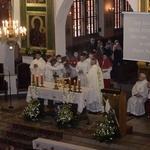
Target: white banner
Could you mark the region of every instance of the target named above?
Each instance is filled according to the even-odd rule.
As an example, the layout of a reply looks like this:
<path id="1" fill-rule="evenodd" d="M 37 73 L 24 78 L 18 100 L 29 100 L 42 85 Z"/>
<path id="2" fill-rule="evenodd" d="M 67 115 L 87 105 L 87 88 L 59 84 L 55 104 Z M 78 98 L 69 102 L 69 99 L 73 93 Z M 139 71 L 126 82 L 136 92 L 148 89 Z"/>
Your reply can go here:
<path id="1" fill-rule="evenodd" d="M 123 12 L 124 18 L 124 33 L 123 58 L 125 60 L 143 61 L 150 62 L 150 13 L 132 12 Z"/>

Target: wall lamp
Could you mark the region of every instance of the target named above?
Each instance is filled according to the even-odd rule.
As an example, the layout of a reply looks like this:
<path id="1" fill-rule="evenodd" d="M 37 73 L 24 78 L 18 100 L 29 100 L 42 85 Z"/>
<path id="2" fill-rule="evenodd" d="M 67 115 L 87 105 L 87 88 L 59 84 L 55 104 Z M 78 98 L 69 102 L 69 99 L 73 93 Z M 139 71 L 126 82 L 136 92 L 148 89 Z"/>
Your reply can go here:
<path id="1" fill-rule="evenodd" d="M 114 7 L 110 7 L 109 9 L 108 7 L 108 12 L 113 12 L 114 11 Z"/>

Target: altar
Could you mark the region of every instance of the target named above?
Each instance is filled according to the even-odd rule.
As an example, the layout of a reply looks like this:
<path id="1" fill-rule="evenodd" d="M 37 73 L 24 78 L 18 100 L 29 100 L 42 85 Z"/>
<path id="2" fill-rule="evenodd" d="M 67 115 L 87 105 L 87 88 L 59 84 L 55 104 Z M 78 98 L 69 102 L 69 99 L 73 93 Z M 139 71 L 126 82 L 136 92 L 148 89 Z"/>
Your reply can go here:
<path id="1" fill-rule="evenodd" d="M 82 113 L 83 110 L 87 105 L 92 103 L 98 99 L 98 94 L 95 89 L 93 89 L 85 87 L 81 87 L 81 93 L 76 92 L 72 91 L 68 91 L 68 88 L 60 87 L 56 90 L 54 89 L 55 83 L 48 82 L 44 82 L 44 87 L 36 87 L 37 92 L 38 96 L 38 98 L 42 99 L 51 100 L 55 101 L 64 102 L 64 96 L 66 97 L 65 100 L 66 101 L 69 103 L 73 103 L 78 105 L 77 111 L 80 113 Z M 32 96 L 31 92 L 32 86 L 29 86 L 28 89 L 26 100 L 28 102 L 30 101 Z"/>

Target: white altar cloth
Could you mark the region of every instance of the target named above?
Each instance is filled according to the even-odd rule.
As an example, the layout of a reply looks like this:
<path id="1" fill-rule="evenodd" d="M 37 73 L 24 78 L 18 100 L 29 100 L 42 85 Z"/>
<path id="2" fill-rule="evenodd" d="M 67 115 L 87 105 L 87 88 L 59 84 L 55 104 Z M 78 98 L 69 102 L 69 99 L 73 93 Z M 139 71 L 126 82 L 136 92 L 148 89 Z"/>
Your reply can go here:
<path id="1" fill-rule="evenodd" d="M 97 150 L 95 149 L 85 147 L 72 144 L 66 143 L 61 142 L 47 139 L 39 138 L 36 139 L 32 141 L 33 149 L 38 150 Z"/>
<path id="2" fill-rule="evenodd" d="M 78 104 L 78 109 L 77 109 L 80 114 L 87 105 L 92 103 L 98 99 L 98 94 L 96 90 L 90 88 L 84 87 L 81 88 L 82 93 L 78 93 L 74 92 L 74 99 L 73 99 L 69 101 L 68 99 L 68 102 Z M 44 87 L 37 87 L 38 97 L 43 99 L 47 99 L 59 101 L 63 102 L 63 89 L 61 86 L 58 90 L 54 90 L 54 83 L 46 82 L 44 82 Z M 26 100 L 28 103 L 31 99 L 31 95 L 30 88 L 33 86 L 29 86 L 28 89 L 27 98 L 26 96 Z M 65 87 L 65 91 L 68 91 L 67 87 L 66 89 Z"/>

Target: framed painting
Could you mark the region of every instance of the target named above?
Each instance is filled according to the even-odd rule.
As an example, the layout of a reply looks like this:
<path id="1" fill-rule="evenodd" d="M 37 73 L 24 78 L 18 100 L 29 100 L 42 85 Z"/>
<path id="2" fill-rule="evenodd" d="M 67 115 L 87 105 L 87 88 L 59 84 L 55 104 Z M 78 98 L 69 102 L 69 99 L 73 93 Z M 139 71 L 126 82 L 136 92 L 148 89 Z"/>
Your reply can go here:
<path id="1" fill-rule="evenodd" d="M 42 6 L 40 7 L 46 6 L 46 0 L 26 0 L 26 6 L 31 7 L 39 7 Z"/>
<path id="2" fill-rule="evenodd" d="M 28 30 L 27 45 L 36 49 L 47 48 L 47 18 L 45 13 L 39 13 L 35 12 L 37 13 L 28 13 L 27 16 L 27 26 Z"/>

